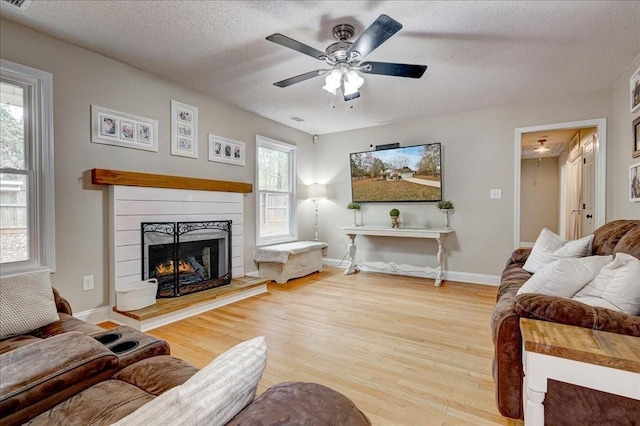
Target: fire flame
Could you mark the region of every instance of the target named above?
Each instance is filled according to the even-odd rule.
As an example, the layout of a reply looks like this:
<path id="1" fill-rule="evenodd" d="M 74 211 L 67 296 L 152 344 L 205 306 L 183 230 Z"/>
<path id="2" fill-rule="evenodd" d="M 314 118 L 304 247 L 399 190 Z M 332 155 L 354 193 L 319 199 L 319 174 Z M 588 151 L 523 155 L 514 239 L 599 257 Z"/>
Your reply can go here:
<path id="1" fill-rule="evenodd" d="M 168 262 L 157 265 L 155 269 L 157 276 L 161 275 L 172 274 L 174 273 L 174 260 L 169 260 Z M 182 260 L 179 260 L 178 265 L 178 269 L 179 273 L 193 273 L 194 271 L 192 267 L 189 264 Z"/>

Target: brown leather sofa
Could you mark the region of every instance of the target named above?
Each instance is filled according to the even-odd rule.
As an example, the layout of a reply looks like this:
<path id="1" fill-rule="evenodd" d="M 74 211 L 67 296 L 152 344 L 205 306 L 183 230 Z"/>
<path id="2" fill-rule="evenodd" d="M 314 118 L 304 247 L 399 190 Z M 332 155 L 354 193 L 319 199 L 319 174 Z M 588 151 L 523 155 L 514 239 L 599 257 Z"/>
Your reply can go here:
<path id="1" fill-rule="evenodd" d="M 26 334 L 0 340 L 0 425 L 27 424 L 35 425 L 72 424 L 108 425 L 122 419 L 159 395 L 183 383 L 196 373 L 197 369 L 189 364 L 170 355 L 169 344 L 125 325 L 108 331 L 72 317 L 71 306 L 53 289 L 60 320 Z M 371 424 L 365 415 L 344 395 L 318 384 L 291 382 L 273 386 L 239 412 L 229 424 L 271 425 L 286 420 L 298 424 L 337 424 L 358 426 Z"/>
<path id="2" fill-rule="evenodd" d="M 492 334 L 495 351 L 493 369 L 497 407 L 502 415 L 516 419 L 523 418 L 522 395 L 523 383 L 522 344 L 519 323 L 521 317 L 555 322 L 640 337 L 640 317 L 626 314 L 604 308 L 594 307 L 567 298 L 538 294 L 516 294 L 518 290 L 532 275 L 522 268 L 532 249 L 521 248 L 514 251 L 508 261 L 502 275 L 492 319 Z M 637 425 L 640 418 L 640 401 L 551 380 L 548 384 L 548 390 L 544 401 L 546 425 Z M 640 259 L 640 220 L 618 220 L 603 225 L 594 232 L 592 255 L 609 255 L 621 252 L 628 253 Z"/>

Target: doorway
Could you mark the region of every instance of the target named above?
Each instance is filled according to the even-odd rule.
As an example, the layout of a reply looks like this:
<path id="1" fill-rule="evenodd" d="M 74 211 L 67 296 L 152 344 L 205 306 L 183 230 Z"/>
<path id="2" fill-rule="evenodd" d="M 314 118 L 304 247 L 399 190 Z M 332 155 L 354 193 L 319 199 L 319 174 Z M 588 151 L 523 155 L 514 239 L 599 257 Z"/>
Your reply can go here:
<path id="1" fill-rule="evenodd" d="M 515 137 L 514 222 L 514 247 L 531 245 L 543 226 L 563 236 L 567 235 L 572 239 L 584 231 L 588 233 L 605 222 L 606 191 L 606 118 L 517 128 Z M 534 185 L 540 185 L 537 189 L 538 194 L 544 194 L 546 201 L 529 200 L 531 193 L 522 188 L 523 178 Z M 530 236 L 534 231 L 523 229 L 523 219 L 527 223 L 534 222 L 531 227 L 535 230 L 535 237 Z M 569 202 L 572 195 L 570 182 L 573 182 L 575 190 L 580 191 L 578 196 L 573 195 L 574 203 Z M 568 143 L 564 144 L 557 143 L 563 136 L 566 140 L 567 135 L 574 135 Z M 545 138 L 540 135 L 558 136 L 559 139 Z M 548 226 L 541 223 L 543 219 L 554 225 Z M 531 206 L 535 206 L 538 213 L 533 215 Z M 523 139 L 528 145 L 523 149 Z M 544 170 L 553 172 L 549 176 Z M 585 194 L 581 193 L 584 186 Z"/>

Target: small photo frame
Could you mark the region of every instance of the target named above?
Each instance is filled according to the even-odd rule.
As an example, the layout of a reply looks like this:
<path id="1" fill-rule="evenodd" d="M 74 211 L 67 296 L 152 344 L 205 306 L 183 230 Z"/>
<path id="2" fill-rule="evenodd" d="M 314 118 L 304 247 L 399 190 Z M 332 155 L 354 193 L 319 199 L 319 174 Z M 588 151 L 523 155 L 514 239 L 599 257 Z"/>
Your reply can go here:
<path id="1" fill-rule="evenodd" d="M 640 202 L 640 162 L 632 164 L 629 169 L 629 193 L 631 202 Z"/>
<path id="2" fill-rule="evenodd" d="M 150 151 L 158 152 L 158 144 L 157 137 L 158 121 L 151 119 L 132 115 L 109 109 L 96 105 L 91 105 L 91 142 L 96 143 Z"/>
<path id="3" fill-rule="evenodd" d="M 131 141 L 135 141 L 135 132 L 136 124 L 130 121 L 120 120 L 120 138 L 124 140 Z"/>
<path id="4" fill-rule="evenodd" d="M 630 80 L 630 112 L 632 113 L 640 111 L 640 67 L 631 77 Z"/>
<path id="5" fill-rule="evenodd" d="M 118 120 L 115 116 L 111 116 L 107 114 L 100 114 L 99 116 L 100 136 L 108 138 L 113 138 L 117 139 L 118 129 L 119 123 L 118 125 Z"/>
<path id="6" fill-rule="evenodd" d="M 149 144 L 151 139 L 151 128 L 149 125 L 142 123 L 137 123 L 137 142 L 147 144 Z"/>
<path id="7" fill-rule="evenodd" d="M 640 116 L 634 120 L 633 123 L 633 138 L 632 136 L 633 144 L 633 150 L 632 154 L 633 158 L 640 157 Z"/>
<path id="8" fill-rule="evenodd" d="M 244 142 L 234 140 L 210 134 L 208 135 L 209 149 L 208 161 L 219 162 L 242 166 L 245 166 L 246 160 L 246 148 Z"/>
<path id="9" fill-rule="evenodd" d="M 171 99 L 171 155 L 180 156 L 198 159 L 198 111 L 197 107 L 191 106 Z"/>

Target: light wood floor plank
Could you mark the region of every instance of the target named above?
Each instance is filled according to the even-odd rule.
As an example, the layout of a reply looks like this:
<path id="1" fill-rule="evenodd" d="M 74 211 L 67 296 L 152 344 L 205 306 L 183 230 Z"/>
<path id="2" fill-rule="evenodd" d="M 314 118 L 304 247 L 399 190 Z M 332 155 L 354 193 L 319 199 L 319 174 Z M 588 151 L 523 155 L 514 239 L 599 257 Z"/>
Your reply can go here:
<path id="1" fill-rule="evenodd" d="M 261 335 L 267 337 L 268 363 L 259 387 L 259 394 L 277 382 L 296 380 L 321 383 L 345 394 L 377 425 L 523 425 L 499 415 L 494 402 L 491 368 L 493 350 L 489 326 L 497 288 L 449 281 L 439 288 L 433 287 L 433 280 L 372 273 L 361 273 L 345 276 L 342 269 L 327 267 L 324 271 L 283 285 L 269 283 L 269 292 L 153 330 L 149 333 L 169 342 L 173 354 L 201 368 L 218 355 L 239 342 Z"/>

